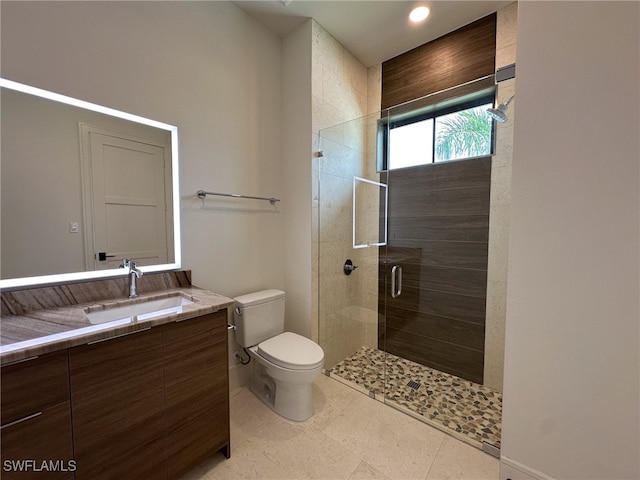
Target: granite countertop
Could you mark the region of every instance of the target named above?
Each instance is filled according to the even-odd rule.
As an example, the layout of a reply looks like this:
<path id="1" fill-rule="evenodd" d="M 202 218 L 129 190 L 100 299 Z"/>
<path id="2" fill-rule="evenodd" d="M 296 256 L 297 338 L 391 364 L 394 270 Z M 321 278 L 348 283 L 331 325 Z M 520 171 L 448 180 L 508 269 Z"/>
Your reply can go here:
<path id="1" fill-rule="evenodd" d="M 0 334 L 0 364 L 6 364 L 63 349 L 109 338 L 167 323 L 184 320 L 215 312 L 233 305 L 233 299 L 194 287 L 179 287 L 166 289 L 141 295 L 134 299 L 126 298 L 67 306 L 58 308 L 35 310 L 18 315 L 3 316 Z M 85 313 L 103 311 L 121 306 L 168 298 L 180 295 L 194 303 L 168 309 L 160 315 L 142 315 L 129 317 L 97 324 L 92 324 Z"/>

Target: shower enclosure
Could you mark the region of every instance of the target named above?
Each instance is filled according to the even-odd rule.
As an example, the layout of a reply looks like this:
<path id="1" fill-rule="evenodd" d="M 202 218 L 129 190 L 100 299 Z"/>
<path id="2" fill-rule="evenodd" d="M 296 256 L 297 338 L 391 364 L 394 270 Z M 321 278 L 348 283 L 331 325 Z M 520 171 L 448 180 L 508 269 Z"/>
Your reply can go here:
<path id="1" fill-rule="evenodd" d="M 419 419 L 451 433 L 473 445 L 499 447 L 501 398 L 499 393 L 483 386 L 483 373 L 491 156 L 389 169 L 386 155 L 394 141 L 390 130 L 412 110 L 412 105 L 404 105 L 401 109 L 387 110 L 322 130 L 319 139 L 320 152 L 317 159 L 317 221 L 319 342 L 325 352 L 325 367 L 329 375 Z"/>

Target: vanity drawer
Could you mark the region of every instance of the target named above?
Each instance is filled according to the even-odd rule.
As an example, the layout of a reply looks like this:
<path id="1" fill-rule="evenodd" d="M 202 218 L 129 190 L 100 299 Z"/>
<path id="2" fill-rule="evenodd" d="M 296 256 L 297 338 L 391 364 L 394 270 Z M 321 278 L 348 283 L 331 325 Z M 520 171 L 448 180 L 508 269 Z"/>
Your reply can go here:
<path id="1" fill-rule="evenodd" d="M 69 400 L 69 383 L 67 350 L 60 351 L 4 366 L 0 369 L 0 378 L 2 394 L 0 400 L 1 424 L 3 425 L 43 410 L 46 408 Z"/>
<path id="2" fill-rule="evenodd" d="M 73 459 L 70 406 L 68 401 L 43 410 L 39 413 L 3 427 L 1 431 L 2 455 L 2 471 L 1 476 L 3 480 L 18 479 L 26 480 L 63 479 L 73 478 L 75 467 Z"/>

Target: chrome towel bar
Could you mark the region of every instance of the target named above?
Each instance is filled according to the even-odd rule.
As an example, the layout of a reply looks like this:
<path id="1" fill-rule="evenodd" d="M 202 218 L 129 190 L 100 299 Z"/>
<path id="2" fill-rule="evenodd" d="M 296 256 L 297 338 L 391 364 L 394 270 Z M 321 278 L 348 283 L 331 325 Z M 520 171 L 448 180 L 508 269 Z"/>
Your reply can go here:
<path id="1" fill-rule="evenodd" d="M 270 205 L 274 205 L 281 200 L 273 197 L 263 197 L 251 196 L 236 194 L 232 194 L 213 192 L 209 192 L 202 190 L 198 190 L 196 195 L 200 198 L 203 199 L 208 195 L 221 196 L 237 198 L 262 200 L 269 201 Z"/>

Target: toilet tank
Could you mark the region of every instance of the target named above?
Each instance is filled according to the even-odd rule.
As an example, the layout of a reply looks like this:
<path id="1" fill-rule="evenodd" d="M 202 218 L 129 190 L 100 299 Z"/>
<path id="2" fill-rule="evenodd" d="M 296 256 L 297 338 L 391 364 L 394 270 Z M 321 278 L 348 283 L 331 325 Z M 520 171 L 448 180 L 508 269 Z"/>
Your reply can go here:
<path id="1" fill-rule="evenodd" d="M 256 345 L 265 340 L 284 332 L 285 292 L 274 289 L 270 289 L 244 295 L 234 298 L 235 305 L 234 312 L 236 331 L 236 341 L 243 347 L 248 347 Z"/>

